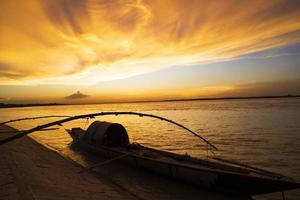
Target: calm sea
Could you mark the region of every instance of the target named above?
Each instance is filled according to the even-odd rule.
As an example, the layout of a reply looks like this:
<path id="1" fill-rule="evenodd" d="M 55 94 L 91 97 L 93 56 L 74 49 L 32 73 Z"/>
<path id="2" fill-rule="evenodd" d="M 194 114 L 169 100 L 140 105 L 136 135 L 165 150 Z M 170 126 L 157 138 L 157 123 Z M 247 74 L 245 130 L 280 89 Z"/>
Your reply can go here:
<path id="1" fill-rule="evenodd" d="M 142 112 L 162 116 L 183 124 L 203 136 L 217 146 L 220 150 L 215 153 L 219 156 L 281 173 L 291 177 L 300 182 L 300 98 L 281 98 L 277 99 L 227 100 L 166 102 L 107 104 L 85 105 L 54 106 L 0 109 L 0 121 L 5 121 L 10 119 L 46 115 L 74 115 L 105 111 L 129 111 Z M 144 117 L 132 116 L 107 116 L 96 118 L 100 120 L 121 123 L 127 128 L 131 141 L 147 146 L 168 151 L 180 153 L 187 153 L 196 157 L 207 157 L 206 145 L 201 141 L 187 132 L 173 125 L 166 122 Z M 77 121 L 69 122 L 58 130 L 33 133 L 32 137 L 47 146 L 55 149 L 64 155 L 73 158 L 79 162 L 84 163 L 69 147 L 71 139 L 63 128 L 79 127 L 86 128 L 93 120 L 82 119 Z M 12 126 L 23 130 L 56 119 L 43 119 L 26 121 L 9 124 Z M 286 199 L 291 200 L 300 199 L 300 190 L 286 192 Z M 280 194 L 264 196 L 258 196 L 257 199 L 282 199 Z"/>

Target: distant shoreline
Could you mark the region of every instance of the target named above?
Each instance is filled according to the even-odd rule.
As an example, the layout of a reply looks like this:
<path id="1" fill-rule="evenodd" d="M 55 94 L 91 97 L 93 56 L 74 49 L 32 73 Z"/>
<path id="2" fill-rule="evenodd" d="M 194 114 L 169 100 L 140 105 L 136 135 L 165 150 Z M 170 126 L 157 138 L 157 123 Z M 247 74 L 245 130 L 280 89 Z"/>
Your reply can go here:
<path id="1" fill-rule="evenodd" d="M 127 103 L 138 103 L 157 102 L 168 102 L 187 101 L 205 101 L 224 100 L 230 100 L 249 99 L 265 99 L 284 98 L 295 98 L 300 97 L 300 95 L 288 95 L 282 96 L 284 95 L 278 96 L 280 95 L 276 96 L 256 96 L 236 97 L 224 97 L 204 98 L 200 98 L 180 99 L 176 99 L 156 100 L 139 101 L 119 102 L 113 102 L 107 103 L 109 102 L 101 103 L 94 103 L 78 104 L 58 103 L 46 103 L 26 104 L 22 104 L 4 103 L 0 103 L 0 109 L 3 108 L 7 108 L 26 107 L 47 106 L 54 106 L 73 105 L 80 105 L 99 104 L 108 104 Z"/>
<path id="2" fill-rule="evenodd" d="M 0 109 L 3 108 L 9 108 L 24 107 L 30 107 L 45 106 L 55 106 L 68 105 L 70 104 L 56 103 L 44 103 L 28 104 L 21 104 L 5 103 L 0 103 Z"/>
<path id="3" fill-rule="evenodd" d="M 176 99 L 162 100 L 162 102 L 166 102 L 181 101 L 193 101 L 210 100 L 223 100 L 246 99 L 263 99 L 282 98 L 291 98 L 300 97 L 300 95 L 287 95 L 283 96 L 283 95 L 281 96 L 253 96 L 237 97 L 224 97 L 208 98 L 199 98 L 183 99 Z"/>

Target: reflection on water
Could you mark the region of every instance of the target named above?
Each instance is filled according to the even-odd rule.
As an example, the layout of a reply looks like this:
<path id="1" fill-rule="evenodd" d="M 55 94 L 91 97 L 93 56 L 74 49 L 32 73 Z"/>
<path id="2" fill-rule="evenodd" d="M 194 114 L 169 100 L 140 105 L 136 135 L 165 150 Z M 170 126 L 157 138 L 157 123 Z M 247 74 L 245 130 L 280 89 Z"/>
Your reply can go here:
<path id="1" fill-rule="evenodd" d="M 195 101 L 171 102 L 139 103 L 63 106 L 21 108 L 1 109 L 0 117 L 2 121 L 16 118 L 40 116 L 41 115 L 74 115 L 105 111 L 130 111 L 143 112 L 162 116 L 178 122 L 188 127 L 204 136 L 219 148 L 217 155 L 275 171 L 293 177 L 300 182 L 300 125 L 299 121 L 300 117 L 300 98 L 292 98 L 290 99 L 273 99 L 239 100 Z M 131 141 L 140 143 L 146 146 L 179 153 L 187 153 L 197 157 L 206 156 L 206 145 L 201 141 L 187 132 L 171 124 L 154 119 L 144 117 L 140 118 L 136 116 L 107 116 L 96 118 L 100 120 L 122 123 L 127 128 Z M 63 128 L 79 127 L 86 128 L 93 120 L 83 119 L 67 123 L 58 130 L 45 132 L 32 133 L 32 137 L 64 154 L 76 158 L 80 163 L 80 157 L 74 151 L 70 150 L 69 145 L 71 139 Z M 39 124 L 48 122 L 55 119 L 40 119 L 33 121 L 27 121 L 12 123 L 11 125 L 20 129 L 27 129 Z M 296 199 L 300 192 L 296 190 L 286 193 L 287 199 Z M 257 199 L 281 199 L 281 195 L 275 194 L 274 196 L 268 197 L 260 197 Z"/>

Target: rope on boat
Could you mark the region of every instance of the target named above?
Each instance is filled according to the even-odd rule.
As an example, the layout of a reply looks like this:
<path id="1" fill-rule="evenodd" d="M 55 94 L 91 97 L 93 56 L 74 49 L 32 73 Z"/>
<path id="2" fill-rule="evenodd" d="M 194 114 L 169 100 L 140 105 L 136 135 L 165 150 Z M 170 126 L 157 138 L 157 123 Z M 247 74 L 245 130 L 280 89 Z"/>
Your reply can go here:
<path id="1" fill-rule="evenodd" d="M 285 195 L 283 190 L 282 193 L 282 200 L 285 200 Z"/>
<path id="2" fill-rule="evenodd" d="M 48 116 L 41 116 L 37 117 L 23 118 L 16 119 L 10 120 L 3 122 L 0 123 L 0 125 L 3 125 L 9 123 L 20 121 L 28 120 L 32 120 L 46 118 L 63 118 L 70 117 L 72 116 L 64 115 L 50 115 Z"/>
<path id="3" fill-rule="evenodd" d="M 0 140 L 0 146 L 4 144 L 14 140 L 25 136 L 33 132 L 50 127 L 56 125 L 61 125 L 64 123 L 75 120 L 83 118 L 95 118 L 96 116 L 113 115 L 117 115 L 115 116 L 122 115 L 136 115 L 142 117 L 149 117 L 154 118 L 171 123 L 185 130 L 204 141 L 207 145 L 211 146 L 214 150 L 218 150 L 218 148 L 206 139 L 183 125 L 169 119 L 155 115 L 143 113 L 135 112 L 98 112 L 100 113 L 95 113 L 80 115 L 73 116 L 60 120 L 55 121 L 41 125 L 35 127 L 27 130 L 22 131 L 18 134 L 9 137 L 4 139 Z M 50 117 L 48 116 L 43 116 L 45 117 L 41 117 L 41 118 Z M 11 120 L 9 121 L 14 121 L 12 120 Z"/>
<path id="4" fill-rule="evenodd" d="M 108 160 L 106 160 L 104 161 L 91 166 L 80 171 L 77 173 L 81 173 L 89 171 L 97 167 L 99 167 L 110 163 L 121 159 L 130 155 L 130 154 L 134 154 L 131 152 L 127 153 L 121 155 Z"/>

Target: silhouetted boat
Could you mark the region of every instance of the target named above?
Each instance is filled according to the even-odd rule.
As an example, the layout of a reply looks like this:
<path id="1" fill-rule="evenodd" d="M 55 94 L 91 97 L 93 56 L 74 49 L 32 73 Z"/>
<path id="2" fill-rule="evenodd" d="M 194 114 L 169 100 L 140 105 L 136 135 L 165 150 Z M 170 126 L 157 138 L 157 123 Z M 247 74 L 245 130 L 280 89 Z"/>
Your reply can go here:
<path id="1" fill-rule="evenodd" d="M 80 128 L 72 128 L 72 130 L 67 130 L 73 139 L 73 145 L 90 152 L 96 153 L 108 158 L 114 158 L 122 163 L 141 168 L 169 177 L 211 190 L 244 196 L 249 196 L 288 190 L 300 187 L 299 183 L 295 182 L 288 178 L 276 173 L 226 160 L 222 159 L 200 159 L 191 157 L 187 155 L 181 155 L 149 148 L 135 143 L 130 144 L 128 135 L 125 129 L 121 124 L 105 122 L 95 121 L 89 127 L 86 131 Z"/>

